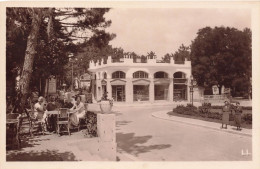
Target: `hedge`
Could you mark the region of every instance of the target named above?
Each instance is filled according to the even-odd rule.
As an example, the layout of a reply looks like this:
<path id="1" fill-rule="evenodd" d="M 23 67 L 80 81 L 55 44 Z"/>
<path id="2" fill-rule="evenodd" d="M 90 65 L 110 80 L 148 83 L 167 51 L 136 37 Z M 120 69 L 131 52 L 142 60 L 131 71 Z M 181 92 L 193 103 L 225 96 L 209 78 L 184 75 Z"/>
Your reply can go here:
<path id="1" fill-rule="evenodd" d="M 212 107 L 211 105 L 206 103 L 201 106 L 198 107 L 198 108 L 189 104 L 186 105 L 188 106 L 181 105 L 177 105 L 177 107 L 173 109 L 173 112 L 179 114 L 192 116 L 197 117 L 207 118 L 211 119 L 222 120 L 222 112 L 211 112 Z M 242 114 L 242 123 L 251 124 L 252 124 L 252 114 L 250 113 L 245 113 L 247 114 Z M 234 121 L 234 113 L 231 113 L 230 116 L 229 120 L 232 121 Z M 217 110 L 218 109 L 222 109 L 222 106 L 218 106 Z M 168 114 L 171 115 L 172 115 L 170 111 Z"/>

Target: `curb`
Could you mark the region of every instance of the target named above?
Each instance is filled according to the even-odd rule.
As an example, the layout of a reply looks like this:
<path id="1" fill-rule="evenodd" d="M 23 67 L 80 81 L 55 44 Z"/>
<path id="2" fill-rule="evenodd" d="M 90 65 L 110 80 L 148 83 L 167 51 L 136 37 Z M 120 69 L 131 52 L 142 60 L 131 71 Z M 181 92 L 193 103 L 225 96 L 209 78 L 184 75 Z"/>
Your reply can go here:
<path id="1" fill-rule="evenodd" d="M 150 115 L 153 117 L 160 119 L 171 121 L 173 121 L 185 124 L 201 127 L 210 129 L 218 131 L 222 131 L 223 132 L 235 134 L 249 137 L 252 137 L 252 134 L 239 132 L 230 130 L 222 130 L 222 129 L 210 126 L 206 126 L 201 124 L 188 122 L 186 121 L 182 121 L 177 119 L 173 119 L 165 117 L 158 115 L 158 114 L 163 112 L 164 113 L 166 112 L 164 111 L 158 111 L 154 112 Z M 182 118 L 187 119 L 189 118 L 179 117 L 177 118 Z"/>

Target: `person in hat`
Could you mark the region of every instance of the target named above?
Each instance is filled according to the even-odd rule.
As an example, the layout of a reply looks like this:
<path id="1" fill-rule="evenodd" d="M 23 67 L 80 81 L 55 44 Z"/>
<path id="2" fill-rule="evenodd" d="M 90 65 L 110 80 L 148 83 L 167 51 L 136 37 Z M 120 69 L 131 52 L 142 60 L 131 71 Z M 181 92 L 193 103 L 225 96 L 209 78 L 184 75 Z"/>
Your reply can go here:
<path id="1" fill-rule="evenodd" d="M 237 128 L 237 130 L 241 130 L 241 121 L 242 107 L 241 107 L 239 102 L 236 102 L 235 113 L 235 119 L 234 117 L 235 124 Z"/>
<path id="2" fill-rule="evenodd" d="M 37 102 L 39 97 L 39 93 L 37 87 L 34 87 L 32 92 L 31 95 L 31 99 L 32 103 L 36 103 Z"/>
<path id="3" fill-rule="evenodd" d="M 229 115 L 231 111 L 230 108 L 229 102 L 227 100 L 223 103 L 225 104 L 222 109 L 222 124 L 221 128 L 223 128 L 227 129 L 227 125 L 229 124 Z M 224 126 L 225 123 L 225 128 Z"/>

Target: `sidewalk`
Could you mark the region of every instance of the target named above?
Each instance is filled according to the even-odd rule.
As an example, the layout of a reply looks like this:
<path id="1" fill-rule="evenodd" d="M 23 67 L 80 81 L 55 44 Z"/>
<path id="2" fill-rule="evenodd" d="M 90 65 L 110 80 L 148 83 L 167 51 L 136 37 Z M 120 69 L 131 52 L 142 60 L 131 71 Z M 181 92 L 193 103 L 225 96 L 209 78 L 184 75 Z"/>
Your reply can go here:
<path id="1" fill-rule="evenodd" d="M 213 122 L 211 122 L 195 119 L 180 117 L 167 115 L 169 114 L 166 113 L 172 110 L 167 111 L 163 110 L 165 111 L 159 111 L 152 113 L 152 115 L 153 117 L 165 120 L 167 120 L 182 123 L 186 124 L 191 125 L 202 127 L 219 131 L 221 131 L 235 134 L 242 135 L 252 137 L 252 130 L 250 129 L 248 129 L 242 128 L 242 130 L 237 132 L 236 127 L 228 125 L 228 129 L 221 129 L 221 124 Z"/>

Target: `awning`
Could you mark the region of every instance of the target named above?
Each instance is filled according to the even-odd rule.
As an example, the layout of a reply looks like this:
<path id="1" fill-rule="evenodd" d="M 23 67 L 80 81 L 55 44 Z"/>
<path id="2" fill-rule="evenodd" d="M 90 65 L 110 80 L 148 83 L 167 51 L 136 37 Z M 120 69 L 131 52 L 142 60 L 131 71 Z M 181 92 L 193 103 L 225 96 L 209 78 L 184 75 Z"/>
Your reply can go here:
<path id="1" fill-rule="evenodd" d="M 154 80 L 154 84 L 158 85 L 159 84 L 169 84 L 170 83 L 170 79 L 166 78 L 158 78 Z"/>
<path id="2" fill-rule="evenodd" d="M 116 79 L 116 80 L 111 81 L 111 85 L 125 85 L 126 83 L 126 81 L 120 79 Z"/>
<path id="3" fill-rule="evenodd" d="M 145 79 L 137 79 L 139 80 L 134 80 L 133 83 L 133 85 L 149 85 L 150 83 L 150 81 Z"/>

